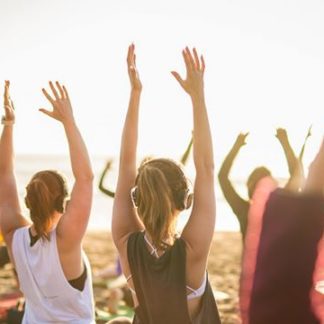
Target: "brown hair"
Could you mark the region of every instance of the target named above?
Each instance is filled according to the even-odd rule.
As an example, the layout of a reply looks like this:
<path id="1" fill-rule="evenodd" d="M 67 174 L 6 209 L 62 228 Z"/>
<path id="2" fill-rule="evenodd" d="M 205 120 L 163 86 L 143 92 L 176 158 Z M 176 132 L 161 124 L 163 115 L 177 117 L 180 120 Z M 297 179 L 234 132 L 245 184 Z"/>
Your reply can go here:
<path id="1" fill-rule="evenodd" d="M 249 176 L 247 181 L 248 195 L 251 200 L 257 184 L 262 178 L 266 177 L 271 176 L 271 173 L 266 167 L 262 166 L 254 169 Z"/>
<path id="2" fill-rule="evenodd" d="M 38 236 L 48 239 L 47 231 L 51 222 L 50 218 L 54 211 L 62 213 L 64 212 L 64 205 L 68 192 L 66 182 L 62 175 L 55 171 L 49 170 L 45 170 L 37 173 L 33 176 L 26 188 L 26 193 L 25 202 L 27 207 L 30 211 L 30 216 Z"/>
<path id="3" fill-rule="evenodd" d="M 154 159 L 146 161 L 140 166 L 136 180 L 137 190 L 136 188 L 135 197 L 139 217 L 142 219 L 146 229 L 150 235 L 153 243 L 157 248 L 166 248 L 166 243 L 162 242 L 164 238 L 174 234 L 175 230 L 175 219 L 173 217 L 175 210 L 182 210 L 188 208 L 187 203 L 187 198 L 189 190 L 188 181 L 180 165 L 169 159 Z"/>

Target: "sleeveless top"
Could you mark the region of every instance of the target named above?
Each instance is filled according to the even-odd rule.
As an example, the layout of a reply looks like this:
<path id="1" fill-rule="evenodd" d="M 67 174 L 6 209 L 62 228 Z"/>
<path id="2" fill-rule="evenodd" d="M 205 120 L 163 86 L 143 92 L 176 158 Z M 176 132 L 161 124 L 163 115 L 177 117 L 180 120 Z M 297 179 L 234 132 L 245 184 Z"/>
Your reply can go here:
<path id="1" fill-rule="evenodd" d="M 82 292 L 72 287 L 65 276 L 61 265 L 57 248 L 56 233 L 56 229 L 49 233 L 49 240 L 39 239 L 32 247 L 30 244 L 29 227 L 23 227 L 16 230 L 13 237 L 12 247 L 12 251 L 21 290 L 24 295 L 26 300 L 23 324 L 46 323 L 94 324 L 94 305 L 92 288 L 91 269 L 86 255 L 82 252 L 83 261 L 87 270 L 87 278 Z"/>
<path id="2" fill-rule="evenodd" d="M 144 236 L 144 232 L 135 232 L 129 236 L 127 247 L 128 260 L 134 286 L 139 304 L 135 309 L 135 315 L 133 323 L 137 324 L 219 324 L 220 320 L 217 308 L 211 287 L 209 281 L 207 280 L 205 291 L 202 297 L 200 310 L 198 314 L 194 319 L 190 319 L 187 303 L 186 274 L 186 253 L 184 241 L 180 238 L 176 239 L 173 246 L 166 250 L 164 254 L 158 258 L 151 255 L 146 246 Z"/>

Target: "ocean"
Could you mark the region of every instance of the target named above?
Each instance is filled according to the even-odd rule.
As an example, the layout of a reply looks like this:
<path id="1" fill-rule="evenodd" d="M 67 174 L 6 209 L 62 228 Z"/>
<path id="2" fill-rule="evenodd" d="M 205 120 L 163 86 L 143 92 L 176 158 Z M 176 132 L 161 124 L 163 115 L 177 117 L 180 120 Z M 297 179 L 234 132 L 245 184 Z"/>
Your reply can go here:
<path id="1" fill-rule="evenodd" d="M 24 213 L 27 217 L 28 211 L 24 205 L 25 188 L 32 175 L 38 171 L 46 169 L 54 169 L 59 171 L 66 175 L 70 189 L 73 182 L 73 178 L 70 166 L 69 157 L 65 156 L 35 155 L 16 155 L 15 169 L 19 194 Z M 94 196 L 92 210 L 89 223 L 89 230 L 110 230 L 111 226 L 112 207 L 113 199 L 104 195 L 98 188 L 99 179 L 102 171 L 109 157 L 98 156 L 96 157 L 91 157 L 93 169 L 95 174 L 94 187 Z M 239 226 L 237 220 L 229 206 L 224 199 L 216 178 L 216 220 L 215 231 L 239 231 Z M 110 189 L 115 189 L 117 177 L 117 169 L 118 161 L 115 157 L 111 172 L 109 172 L 104 184 Z M 179 218 L 178 225 L 179 231 L 184 226 L 189 216 L 190 210 L 183 212 Z M 237 180 L 233 182 L 236 188 L 245 198 L 246 194 L 245 182 Z"/>

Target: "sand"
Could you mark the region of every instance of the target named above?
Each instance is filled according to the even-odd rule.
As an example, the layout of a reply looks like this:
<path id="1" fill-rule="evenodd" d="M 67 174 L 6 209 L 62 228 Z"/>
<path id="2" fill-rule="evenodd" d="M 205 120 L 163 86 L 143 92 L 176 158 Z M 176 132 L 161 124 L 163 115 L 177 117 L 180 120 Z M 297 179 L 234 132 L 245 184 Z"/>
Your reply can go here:
<path id="1" fill-rule="evenodd" d="M 209 258 L 208 266 L 209 278 L 213 289 L 219 292 L 215 295 L 219 297 L 217 303 L 223 324 L 240 324 L 238 308 L 238 291 L 240 270 L 241 250 L 241 238 L 239 233 L 229 232 L 216 232 L 213 241 Z M 109 264 L 113 264 L 116 256 L 116 251 L 111 239 L 111 233 L 102 231 L 92 232 L 87 233 L 84 243 L 84 247 L 94 271 L 104 268 Z M 11 266 L 7 265 L 4 269 L 0 269 L 0 295 L 9 292 L 15 291 L 15 280 L 12 271 Z M 101 285 L 94 285 L 94 291 L 96 306 L 105 310 L 109 293 L 102 284 Z M 223 293 L 228 294 L 226 299 Z"/>

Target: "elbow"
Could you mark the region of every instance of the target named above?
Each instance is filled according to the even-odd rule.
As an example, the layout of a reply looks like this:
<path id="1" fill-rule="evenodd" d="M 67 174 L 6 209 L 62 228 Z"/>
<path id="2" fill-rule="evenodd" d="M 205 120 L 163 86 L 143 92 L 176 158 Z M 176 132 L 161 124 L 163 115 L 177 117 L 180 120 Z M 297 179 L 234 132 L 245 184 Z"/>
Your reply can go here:
<path id="1" fill-rule="evenodd" d="M 206 174 L 204 175 L 208 176 L 214 177 L 214 172 L 215 168 L 214 161 L 201 161 L 203 162 L 196 163 L 196 167 L 197 173 Z"/>
<path id="2" fill-rule="evenodd" d="M 91 182 L 91 184 L 94 180 L 94 175 L 92 171 L 88 171 L 90 172 L 86 172 L 76 177 L 76 180 L 86 182 Z"/>

